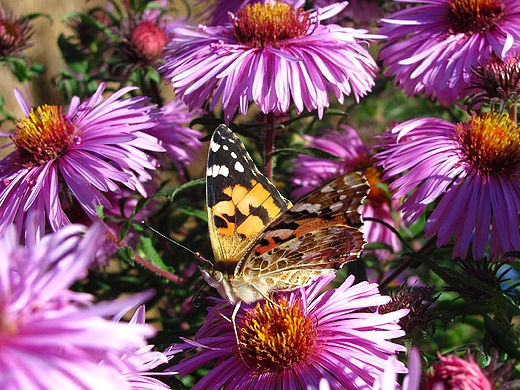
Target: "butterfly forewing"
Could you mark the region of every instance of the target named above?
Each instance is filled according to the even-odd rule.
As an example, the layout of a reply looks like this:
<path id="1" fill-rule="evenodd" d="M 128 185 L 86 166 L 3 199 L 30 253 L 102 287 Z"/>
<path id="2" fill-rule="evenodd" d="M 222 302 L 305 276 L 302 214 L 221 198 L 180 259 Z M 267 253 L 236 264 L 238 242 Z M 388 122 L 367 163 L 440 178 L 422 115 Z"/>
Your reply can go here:
<path id="1" fill-rule="evenodd" d="M 207 198 L 209 233 L 212 246 L 217 263 L 222 262 L 230 263 L 228 269 L 233 267 L 243 256 L 246 251 L 258 238 L 270 222 L 286 211 L 290 206 L 290 202 L 283 198 L 270 181 L 260 173 L 242 143 L 234 133 L 224 125 L 220 125 L 215 131 L 211 140 L 207 164 Z M 225 268 L 221 264 L 219 268 Z"/>

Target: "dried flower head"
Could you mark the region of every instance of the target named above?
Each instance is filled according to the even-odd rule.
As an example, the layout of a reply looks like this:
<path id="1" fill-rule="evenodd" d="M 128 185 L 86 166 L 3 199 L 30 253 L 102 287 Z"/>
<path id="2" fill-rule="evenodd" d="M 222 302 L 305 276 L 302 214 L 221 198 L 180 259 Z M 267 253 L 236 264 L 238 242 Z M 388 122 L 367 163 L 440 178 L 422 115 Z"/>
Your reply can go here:
<path id="1" fill-rule="evenodd" d="M 0 6 L 0 58 L 16 55 L 31 45 L 29 40 L 33 34 L 33 30 L 29 23 L 28 19 L 25 17 L 15 18 L 11 13 L 4 11 Z"/>

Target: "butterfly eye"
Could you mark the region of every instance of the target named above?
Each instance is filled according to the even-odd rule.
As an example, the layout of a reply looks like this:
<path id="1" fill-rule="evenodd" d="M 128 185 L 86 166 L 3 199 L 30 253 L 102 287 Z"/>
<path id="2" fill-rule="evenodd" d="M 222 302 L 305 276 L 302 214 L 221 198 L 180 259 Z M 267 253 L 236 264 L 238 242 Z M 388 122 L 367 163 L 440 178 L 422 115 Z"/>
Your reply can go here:
<path id="1" fill-rule="evenodd" d="M 223 279 L 223 275 L 221 271 L 215 270 L 214 269 L 212 276 L 215 281 L 219 283 L 221 283 Z"/>

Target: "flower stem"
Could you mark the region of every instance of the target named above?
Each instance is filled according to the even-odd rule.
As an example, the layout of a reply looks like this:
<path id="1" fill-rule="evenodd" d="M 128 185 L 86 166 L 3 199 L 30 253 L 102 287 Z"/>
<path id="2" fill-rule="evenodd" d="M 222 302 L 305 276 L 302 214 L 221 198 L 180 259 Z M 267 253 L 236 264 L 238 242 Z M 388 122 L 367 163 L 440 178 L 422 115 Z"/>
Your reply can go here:
<path id="1" fill-rule="evenodd" d="M 509 107 L 508 112 L 510 119 L 515 123 L 517 123 L 517 103 L 515 100 Z"/>
<path id="2" fill-rule="evenodd" d="M 136 254 L 133 250 L 133 259 L 142 266 L 147 269 L 177 284 L 184 285 L 185 282 L 184 279 L 176 275 L 170 273 L 152 264 L 152 263 Z M 122 242 L 106 225 L 107 234 L 108 238 L 121 248 L 129 246 L 124 240 Z"/>
<path id="3" fill-rule="evenodd" d="M 388 285 L 402 273 L 406 269 L 413 263 L 417 260 L 411 257 L 407 257 L 409 258 L 397 268 L 388 276 L 382 281 L 379 283 L 380 287 L 384 287 Z M 417 252 L 418 253 L 422 254 L 434 244 L 437 238 L 436 234 L 428 240 Z"/>
<path id="4" fill-rule="evenodd" d="M 273 160 L 272 154 L 274 150 L 275 126 L 275 118 L 274 114 L 270 113 L 267 116 L 267 121 L 270 126 L 266 129 L 265 144 L 265 171 L 264 173 L 267 178 L 272 181 L 273 171 L 273 163 L 272 158 Z"/>

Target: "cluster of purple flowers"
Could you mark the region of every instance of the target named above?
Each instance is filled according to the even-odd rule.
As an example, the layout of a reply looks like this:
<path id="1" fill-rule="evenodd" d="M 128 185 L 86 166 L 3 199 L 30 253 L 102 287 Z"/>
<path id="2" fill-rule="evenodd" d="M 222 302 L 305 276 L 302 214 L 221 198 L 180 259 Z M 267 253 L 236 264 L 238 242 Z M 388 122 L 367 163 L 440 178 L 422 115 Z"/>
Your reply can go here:
<path id="1" fill-rule="evenodd" d="M 463 389 L 513 389 L 519 382 L 507 382 L 515 363 L 494 355 L 484 370 L 469 350 L 464 357 L 436 352 L 433 344 L 425 355 L 438 356 L 425 376 L 413 332 L 427 333 L 427 289 L 408 290 L 394 297 L 380 294 L 384 287 L 419 277 L 394 264 L 403 248 L 420 258 L 436 247 L 449 252 L 454 260 L 491 264 L 512 263 L 520 250 L 520 133 L 515 112 L 520 95 L 520 0 L 465 0 L 391 1 L 386 12 L 373 1 L 231 1 L 195 2 L 194 8 L 205 7 L 197 18 L 177 19 L 168 14 L 167 2 L 148 3 L 123 13 L 125 7 L 114 0 L 101 12 L 98 8 L 75 23 L 77 53 L 94 58 L 95 67 L 78 76 L 74 67 L 62 74 L 62 85 L 72 86 L 84 77 L 84 96 L 73 96 L 66 106 L 45 104 L 36 106 L 17 88 L 13 94 L 23 113 L 10 131 L 0 133 L 9 149 L 0 162 L 0 389 L 163 389 L 171 376 L 188 377 L 213 364 L 192 389 Z M 132 220 L 152 219 L 166 207 L 152 197 L 165 187 L 163 181 L 173 170 L 176 182 L 188 186 L 204 149 L 203 134 L 190 125 L 220 122 L 261 130 L 268 177 L 271 169 L 276 136 L 308 148 L 291 161 L 291 176 L 282 178 L 296 199 L 345 172 L 362 171 L 371 189 L 362 207 L 366 252 L 377 265 L 365 282 L 350 276 L 331 287 L 335 276 L 321 277 L 308 286 L 276 292 L 262 301 L 237 307 L 217 297 L 193 339 L 168 340 L 161 352 L 148 342 L 158 331 L 146 323 L 144 303 L 155 294 L 150 290 L 101 303 L 77 286 L 91 270 L 106 266 L 119 247 L 130 244 L 137 254 L 160 255 L 141 242 L 139 229 L 127 233 Z M 392 77 L 395 86 L 387 85 L 393 92 L 430 99 L 444 110 L 438 117 L 408 118 L 366 135 L 355 118 L 347 124 L 325 122 L 327 112 L 344 104 L 354 109 L 366 97 L 376 94 L 375 85 L 386 76 Z M 0 61 L 7 65 L 24 56 L 33 34 L 28 18 L 17 18 L 0 8 Z M 186 206 L 182 236 L 187 237 L 199 214 Z M 175 96 L 163 97 L 162 84 L 170 84 Z M 492 270 L 492 287 L 501 288 L 502 279 Z M 289 131 L 295 121 L 311 131 Z M 373 49 L 378 48 L 383 69 L 378 69 Z M 121 320 L 126 313 L 138 307 L 128 323 Z M 384 280 L 385 271 L 398 268 L 399 272 Z M 93 47 L 102 47 L 105 53 L 92 55 Z M 453 275 L 438 268 L 446 282 Z M 397 360 L 408 351 L 408 365 Z M 497 305 L 494 294 L 485 305 Z M 74 74 L 78 80 L 67 80 L 65 74 Z M 514 355 L 502 344 L 501 353 Z"/>

